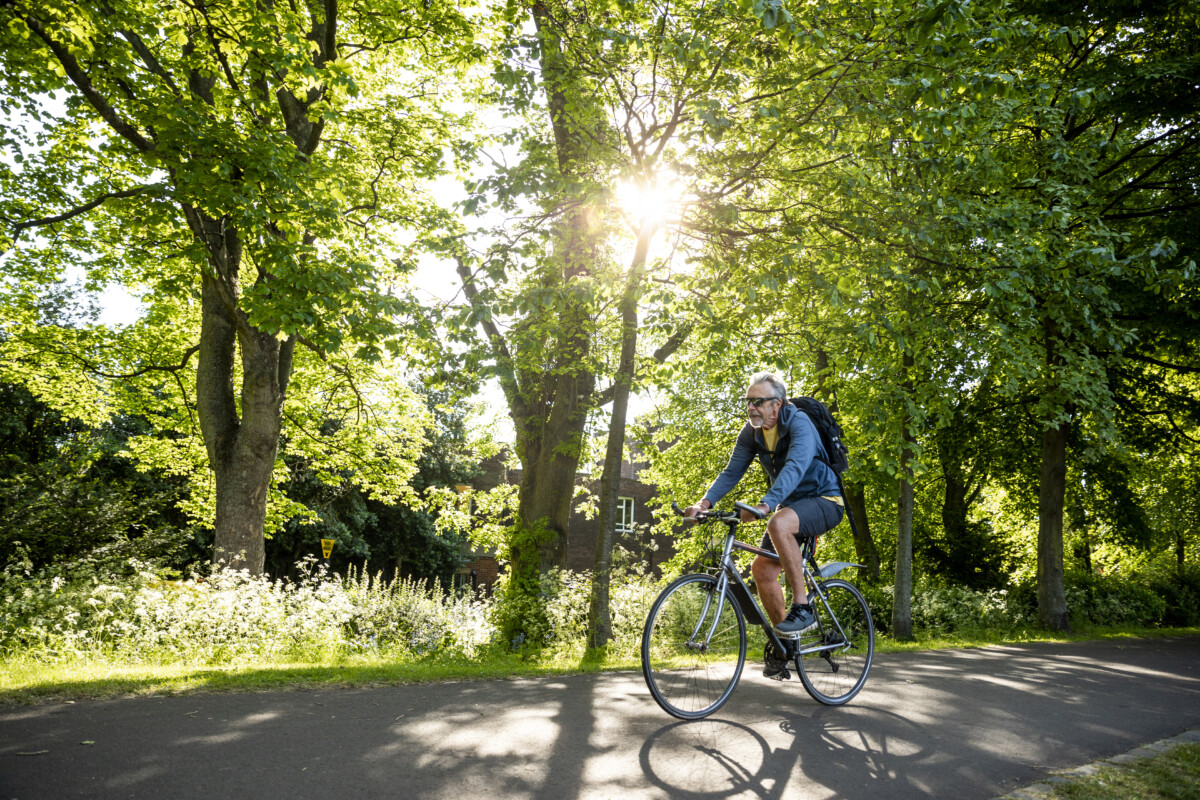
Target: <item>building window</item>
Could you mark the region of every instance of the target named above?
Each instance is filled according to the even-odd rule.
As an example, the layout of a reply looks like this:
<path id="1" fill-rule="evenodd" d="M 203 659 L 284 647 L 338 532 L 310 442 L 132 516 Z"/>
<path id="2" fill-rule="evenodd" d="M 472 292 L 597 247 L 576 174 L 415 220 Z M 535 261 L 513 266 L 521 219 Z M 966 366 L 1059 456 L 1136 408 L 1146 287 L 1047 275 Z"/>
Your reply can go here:
<path id="1" fill-rule="evenodd" d="M 616 531 L 619 533 L 632 533 L 634 529 L 634 499 L 631 497 L 619 497 L 617 504 L 617 514 Z"/>

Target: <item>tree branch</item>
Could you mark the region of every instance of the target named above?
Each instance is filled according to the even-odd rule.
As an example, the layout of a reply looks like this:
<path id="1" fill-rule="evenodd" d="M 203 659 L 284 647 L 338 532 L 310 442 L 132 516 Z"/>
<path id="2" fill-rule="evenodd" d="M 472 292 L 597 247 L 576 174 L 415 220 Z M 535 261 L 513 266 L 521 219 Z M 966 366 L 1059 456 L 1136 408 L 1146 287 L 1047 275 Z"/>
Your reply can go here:
<path id="1" fill-rule="evenodd" d="M 94 375 L 108 379 L 132 379 L 154 371 L 177 373 L 185 368 L 192 355 L 199 351 L 201 345 L 197 344 L 187 349 L 184 353 L 179 364 L 174 366 L 150 365 L 130 373 L 122 374 L 106 373 L 97 366 L 80 355 L 71 351 L 59 350 L 53 350 L 47 351 L 75 360 L 81 364 Z"/>
<path id="2" fill-rule="evenodd" d="M 521 419 L 527 416 L 526 405 L 522 399 L 515 371 L 515 362 L 503 336 L 487 312 L 487 308 L 475 283 L 475 278 L 461 257 L 455 255 L 456 271 L 460 278 L 464 292 L 473 310 L 480 314 L 480 324 L 486 333 L 500 372 L 500 383 L 515 419 Z"/>
<path id="3" fill-rule="evenodd" d="M 45 43 L 63 67 L 68 77 L 77 87 L 88 102 L 114 131 L 132 144 L 143 153 L 153 152 L 155 148 L 154 143 L 141 134 L 134 125 L 123 118 L 107 101 L 92 83 L 89 77 L 69 50 L 53 38 L 45 28 L 41 21 L 31 15 L 21 17 L 29 28 Z"/>
<path id="4" fill-rule="evenodd" d="M 13 241 L 26 229 L 59 223 L 93 210 L 108 200 L 113 199 L 122 199 L 135 196 L 154 187 L 148 186 L 141 186 L 116 192 L 110 192 L 100 196 L 85 204 L 58 215 L 50 217 L 18 223 L 13 226 Z"/>
<path id="5" fill-rule="evenodd" d="M 652 360 L 659 364 L 664 363 L 684 342 L 693 330 L 691 324 L 677 330 L 663 345 L 661 345 L 652 355 Z M 614 400 L 618 385 L 614 384 L 596 394 L 597 408 L 606 405 Z"/>
<path id="6" fill-rule="evenodd" d="M 1170 363 L 1147 356 L 1130 353 L 1126 356 L 1133 360 L 1166 368 L 1177 372 L 1186 373 L 1200 373 L 1200 367 L 1192 367 Z"/>

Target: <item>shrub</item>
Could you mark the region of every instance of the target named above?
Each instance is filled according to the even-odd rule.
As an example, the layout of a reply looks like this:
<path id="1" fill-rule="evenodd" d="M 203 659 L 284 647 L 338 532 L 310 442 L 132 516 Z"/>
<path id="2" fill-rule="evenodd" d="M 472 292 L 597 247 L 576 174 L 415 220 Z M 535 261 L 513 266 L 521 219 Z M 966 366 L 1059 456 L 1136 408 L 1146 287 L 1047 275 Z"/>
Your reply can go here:
<path id="1" fill-rule="evenodd" d="M 1007 630 L 1033 622 L 1033 607 L 1023 591 L 1010 589 L 979 591 L 962 586 L 951 585 L 936 587 L 915 587 L 912 600 L 913 629 L 941 633 L 979 629 Z M 859 586 L 867 601 L 878 631 L 883 634 L 890 634 L 895 591 L 891 585 Z"/>
<path id="2" fill-rule="evenodd" d="M 495 638 L 495 631 L 487 619 L 490 602 L 474 597 L 468 592 L 446 593 L 439 583 L 402 578 L 389 582 L 376 575 L 352 572 L 342 583 L 353 610 L 345 625 L 345 636 L 348 646 L 355 651 L 389 652 L 397 649 L 417 656 L 448 651 L 471 657 Z"/>
<path id="3" fill-rule="evenodd" d="M 916 594 L 913 604 L 914 626 L 945 633 L 966 630 L 995 629 L 1000 630 L 1013 627 L 1027 621 L 1022 609 L 1010 608 L 1007 590 L 992 590 L 980 591 L 961 586 L 950 586 L 926 589 Z"/>
<path id="4" fill-rule="evenodd" d="M 1150 588 L 1139 584 L 1129 577 L 1122 576 L 1096 575 L 1091 572 L 1069 573 L 1066 582 L 1067 607 L 1072 619 L 1104 626 L 1133 625 L 1157 625 L 1162 621 L 1166 608 L 1166 601 Z"/>
<path id="5" fill-rule="evenodd" d="M 865 599 L 870 610 L 877 631 L 881 634 L 889 634 L 891 630 L 891 622 L 894 599 L 894 588 L 890 585 L 870 584 L 858 586 Z"/>
<path id="6" fill-rule="evenodd" d="M 1155 574 L 1149 579 L 1148 588 L 1165 601 L 1165 608 L 1162 620 L 1163 625 L 1177 627 L 1200 625 L 1200 565 L 1188 565 L 1181 569 L 1174 568 L 1169 571 Z"/>
<path id="7" fill-rule="evenodd" d="M 550 627 L 545 644 L 559 650 L 583 651 L 586 645 L 587 627 L 590 610 L 591 571 L 573 572 L 563 570 L 551 570 L 543 580 L 543 590 Z M 643 573 L 615 569 L 610 587 L 609 608 L 612 630 L 608 651 L 623 658 L 636 658 L 640 652 L 641 636 L 649 609 L 661 588 L 659 584 Z"/>

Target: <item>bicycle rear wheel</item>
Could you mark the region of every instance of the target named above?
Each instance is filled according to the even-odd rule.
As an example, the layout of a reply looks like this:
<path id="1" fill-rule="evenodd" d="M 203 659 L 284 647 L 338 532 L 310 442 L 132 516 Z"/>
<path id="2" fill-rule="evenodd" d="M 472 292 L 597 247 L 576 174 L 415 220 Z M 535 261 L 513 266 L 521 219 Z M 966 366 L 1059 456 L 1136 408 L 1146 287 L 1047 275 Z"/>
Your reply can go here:
<path id="1" fill-rule="evenodd" d="M 805 637 L 800 644 L 802 648 L 823 644 L 837 646 L 832 649 L 803 656 L 799 660 L 799 674 L 805 689 L 818 702 L 829 705 L 844 705 L 860 691 L 866 680 L 873 660 L 874 646 L 874 625 L 869 609 L 862 595 L 851 583 L 838 579 L 824 582 L 823 586 L 828 602 L 827 606 L 814 595 L 811 600 L 820 622 L 815 636 Z"/>
<path id="2" fill-rule="evenodd" d="M 739 680 L 746 654 L 746 626 L 740 607 L 727 596 L 717 597 L 717 578 L 706 574 L 684 575 L 669 585 L 654 602 L 645 624 L 641 650 L 642 670 L 647 685 L 656 702 L 669 714 L 682 719 L 698 719 L 713 713 L 727 701 Z"/>

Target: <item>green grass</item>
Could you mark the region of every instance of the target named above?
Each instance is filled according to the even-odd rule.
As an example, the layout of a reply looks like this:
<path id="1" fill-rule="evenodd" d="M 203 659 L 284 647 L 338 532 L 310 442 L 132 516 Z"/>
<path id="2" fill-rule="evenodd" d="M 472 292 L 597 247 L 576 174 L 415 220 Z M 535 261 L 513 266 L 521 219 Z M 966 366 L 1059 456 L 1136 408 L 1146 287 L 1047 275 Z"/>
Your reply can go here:
<path id="1" fill-rule="evenodd" d="M 639 668 L 638 663 L 593 653 L 575 657 L 545 654 L 526 656 L 510 653 L 495 653 L 476 659 L 436 657 L 414 661 L 396 661 L 361 656 L 320 663 L 253 663 L 234 666 L 141 665 L 91 661 L 41 662 L 28 658 L 12 658 L 0 661 L 0 704 L 35 703 L 122 696 L 168 695 L 198 692 L 242 692 L 359 687 L 460 680 L 473 680 L 588 673 Z"/>
<path id="2" fill-rule="evenodd" d="M 1096 775 L 1055 786 L 1055 796 L 1072 800 L 1200 800 L 1200 744 L 1183 744 L 1149 760 L 1137 762 L 1121 768 L 1104 768 Z"/>
<path id="3" fill-rule="evenodd" d="M 929 650 L 1039 643 L 1104 640 L 1128 638 L 1169 638 L 1200 634 L 1200 626 L 1177 628 L 1163 628 L 1128 626 L 1116 628 L 1106 628 L 1095 626 L 1077 626 L 1071 633 L 1054 632 L 1033 628 L 1028 628 L 1000 631 L 981 630 L 957 632 L 953 634 L 932 633 L 919 630 L 912 641 L 897 641 L 886 636 L 876 636 L 876 652 L 909 652 Z"/>
<path id="4" fill-rule="evenodd" d="M 497 679 L 640 669 L 637 659 L 598 652 L 548 653 L 521 655 L 496 650 L 473 659 L 440 657 L 400 661 L 383 657 L 335 657 L 322 661 L 255 663 L 232 666 L 125 664 L 102 660 L 40 661 L 34 658 L 15 656 L 0 660 L 0 704 L 35 703 L 104 697 L 176 694 L 195 692 L 236 692 L 372 686 L 457 680 Z M 949 636 L 920 635 L 912 642 L 896 642 L 884 636 L 877 639 L 878 652 L 904 652 L 1040 642 L 1056 642 L 1119 638 L 1146 638 L 1200 634 L 1200 627 L 1181 629 L 1130 628 L 1081 630 L 1068 635 L 1034 630 L 1004 633 L 983 631 Z M 750 640 L 747 661 L 761 658 L 761 632 Z"/>

